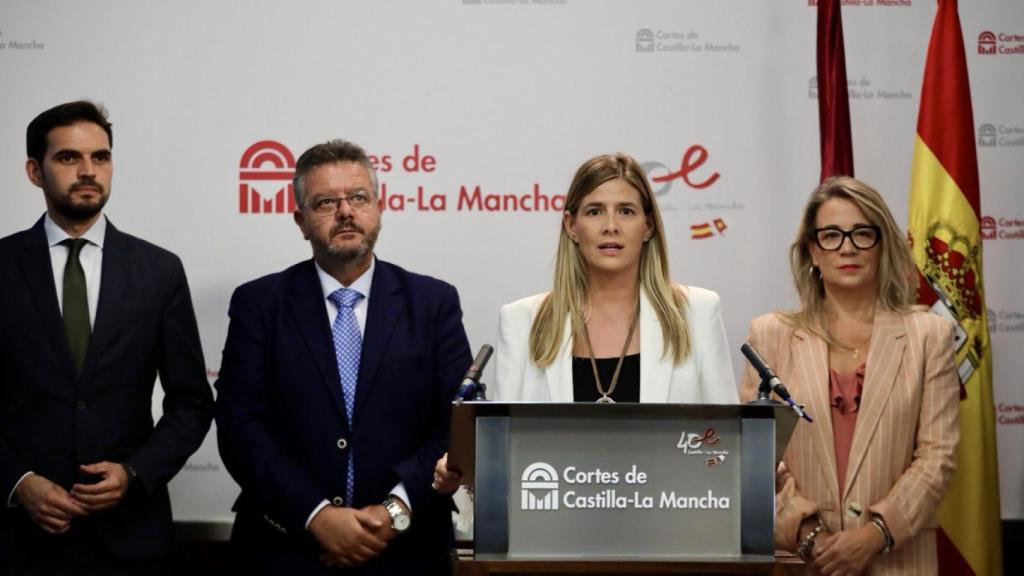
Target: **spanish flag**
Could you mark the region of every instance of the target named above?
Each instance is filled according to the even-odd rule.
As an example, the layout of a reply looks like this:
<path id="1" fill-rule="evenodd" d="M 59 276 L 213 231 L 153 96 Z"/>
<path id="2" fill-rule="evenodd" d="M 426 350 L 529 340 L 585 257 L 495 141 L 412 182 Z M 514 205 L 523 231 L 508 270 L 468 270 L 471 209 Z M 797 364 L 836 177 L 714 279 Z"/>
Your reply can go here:
<path id="1" fill-rule="evenodd" d="M 991 352 L 984 295 L 978 171 L 964 42 L 955 0 L 940 0 L 928 48 L 913 160 L 908 226 L 915 261 L 921 273 L 920 301 L 958 323 L 956 361 L 962 387 L 959 417 L 961 441 L 957 449 L 958 468 L 938 514 L 940 527 L 938 534 L 940 574 L 996 575 L 1002 573 L 1001 532 L 996 438 L 992 390 Z"/>

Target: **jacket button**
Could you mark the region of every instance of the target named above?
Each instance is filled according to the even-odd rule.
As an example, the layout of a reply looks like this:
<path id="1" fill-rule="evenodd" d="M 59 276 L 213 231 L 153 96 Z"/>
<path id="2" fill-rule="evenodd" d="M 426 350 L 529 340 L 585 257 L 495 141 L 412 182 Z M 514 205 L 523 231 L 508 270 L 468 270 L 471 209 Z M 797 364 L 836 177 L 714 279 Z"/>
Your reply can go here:
<path id="1" fill-rule="evenodd" d="M 334 496 L 332 500 L 332 504 L 335 506 L 343 506 L 344 502 L 344 499 L 340 496 Z"/>
<path id="2" fill-rule="evenodd" d="M 86 410 L 86 402 L 81 400 L 77 400 L 79 401 L 76 401 L 76 406 L 77 410 L 82 411 Z"/>
<path id="3" fill-rule="evenodd" d="M 862 508 L 860 504 L 856 502 L 852 502 L 848 504 L 847 515 L 850 518 L 856 518 L 860 516 L 862 512 Z"/>
<path id="4" fill-rule="evenodd" d="M 345 450 L 347 447 L 348 443 L 346 439 L 344 438 L 340 438 L 337 442 L 337 447 L 341 450 Z"/>

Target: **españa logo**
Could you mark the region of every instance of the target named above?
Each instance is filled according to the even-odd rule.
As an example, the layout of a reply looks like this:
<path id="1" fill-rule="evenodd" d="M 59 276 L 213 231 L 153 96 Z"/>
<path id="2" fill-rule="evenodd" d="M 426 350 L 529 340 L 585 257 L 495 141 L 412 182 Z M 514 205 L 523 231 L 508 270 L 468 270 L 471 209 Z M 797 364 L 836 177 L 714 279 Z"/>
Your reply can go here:
<path id="1" fill-rule="evenodd" d="M 524 471 L 522 476 L 521 497 L 521 510 L 557 510 L 559 493 L 558 486 L 558 472 L 550 465 L 543 462 L 537 462 L 528 466 Z"/>
<path id="2" fill-rule="evenodd" d="M 248 147 L 241 157 L 239 169 L 239 212 L 243 214 L 274 213 L 291 213 L 296 209 L 292 181 L 295 165 L 294 156 L 284 144 L 271 140 L 261 140 Z"/>
<path id="3" fill-rule="evenodd" d="M 703 222 L 690 225 L 691 234 L 691 238 L 696 239 L 706 239 L 715 236 L 715 229 L 719 235 L 723 235 L 728 226 L 722 218 L 715 218 L 709 222 Z"/>

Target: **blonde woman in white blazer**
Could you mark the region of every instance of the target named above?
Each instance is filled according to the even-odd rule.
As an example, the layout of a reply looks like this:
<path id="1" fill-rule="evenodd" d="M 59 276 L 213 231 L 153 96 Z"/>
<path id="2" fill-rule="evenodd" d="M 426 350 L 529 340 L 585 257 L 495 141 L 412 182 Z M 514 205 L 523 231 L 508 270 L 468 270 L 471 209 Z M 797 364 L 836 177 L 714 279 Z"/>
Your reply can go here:
<path id="1" fill-rule="evenodd" d="M 737 403 L 738 397 L 717 294 L 706 289 L 677 285 L 670 280 L 665 234 L 658 206 L 642 167 L 630 156 L 618 154 L 593 157 L 578 169 L 568 191 L 557 251 L 552 291 L 514 302 L 501 310 L 493 400 L 507 401 L 697 403 Z M 446 467 L 446 458 L 440 459 L 435 469 L 435 489 L 448 492 L 457 488 L 458 473 Z"/>
<path id="2" fill-rule="evenodd" d="M 697 287 L 677 286 L 685 295 L 687 303 L 687 318 L 692 337 L 691 354 L 685 361 L 677 364 L 659 354 L 664 346 L 661 328 L 656 314 L 648 298 L 641 292 L 639 325 L 640 347 L 640 403 L 737 403 L 737 393 L 721 311 L 720 299 L 716 292 Z M 565 325 L 565 337 L 554 362 L 542 369 L 530 359 L 528 341 L 531 326 L 546 293 L 527 297 L 502 307 L 499 319 L 499 336 L 496 354 L 495 383 L 492 387 L 492 399 L 499 401 L 573 402 L 572 359 L 569 320 Z"/>

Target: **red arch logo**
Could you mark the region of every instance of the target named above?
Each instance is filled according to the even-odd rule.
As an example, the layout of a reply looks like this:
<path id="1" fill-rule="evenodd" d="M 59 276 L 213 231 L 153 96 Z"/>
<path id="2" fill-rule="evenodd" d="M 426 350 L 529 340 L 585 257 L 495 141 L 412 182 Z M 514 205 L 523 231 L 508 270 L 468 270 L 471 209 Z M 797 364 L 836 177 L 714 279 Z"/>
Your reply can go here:
<path id="1" fill-rule="evenodd" d="M 984 31 L 979 34 L 978 41 L 978 53 L 982 55 L 989 55 L 997 53 L 997 39 L 995 34 L 990 31 Z"/>
<path id="2" fill-rule="evenodd" d="M 271 140 L 261 140 L 247 148 L 240 159 L 239 184 L 239 213 L 291 213 L 296 209 L 292 181 L 294 175 L 295 159 L 290 150 L 282 143 Z M 272 188 L 276 181 L 278 190 L 267 193 L 265 183 L 270 183 Z M 261 184 L 262 193 L 256 185 Z"/>

